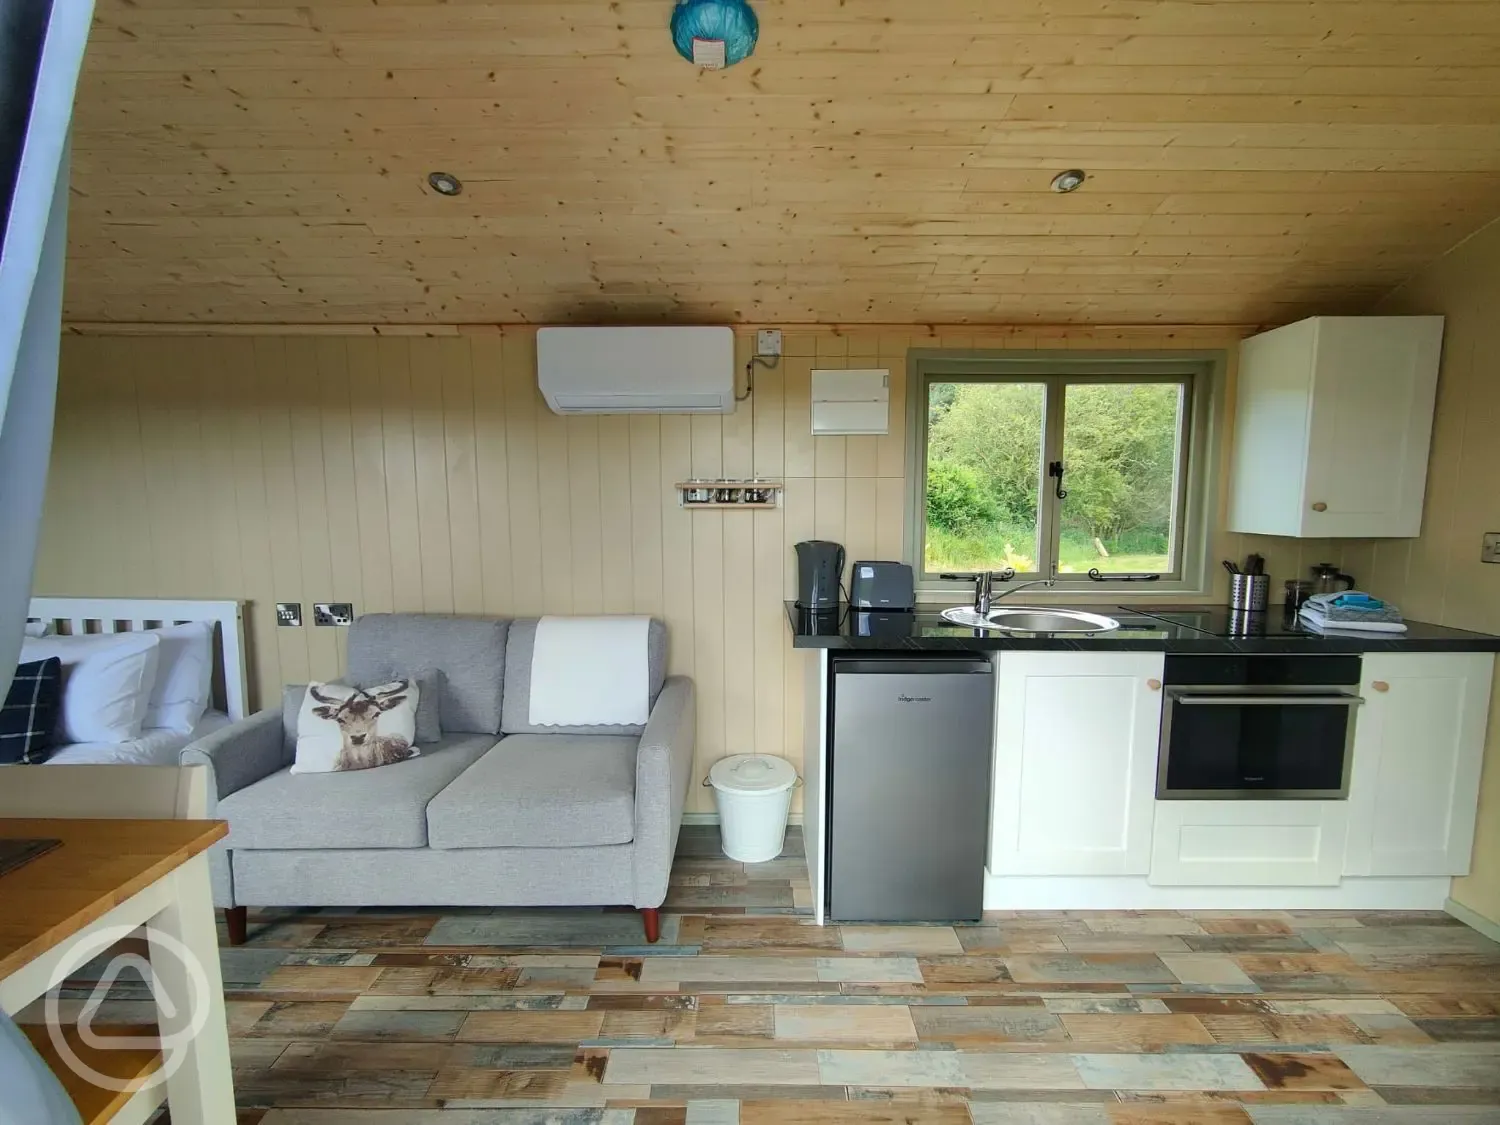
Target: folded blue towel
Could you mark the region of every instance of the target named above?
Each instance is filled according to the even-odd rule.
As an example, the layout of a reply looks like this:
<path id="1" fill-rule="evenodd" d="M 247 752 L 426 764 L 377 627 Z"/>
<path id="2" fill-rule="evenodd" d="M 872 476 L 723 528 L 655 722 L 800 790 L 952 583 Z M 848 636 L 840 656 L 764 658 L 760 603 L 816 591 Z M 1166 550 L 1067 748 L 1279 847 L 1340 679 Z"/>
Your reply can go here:
<path id="1" fill-rule="evenodd" d="M 1371 622 L 1400 623 L 1403 619 L 1398 608 L 1358 590 L 1314 595 L 1304 603 L 1310 614 L 1328 623 L 1341 622 Z"/>
<path id="2" fill-rule="evenodd" d="M 1342 618 L 1333 619 L 1319 612 L 1318 608 L 1304 604 L 1299 612 L 1298 620 L 1310 630 L 1320 634 L 1353 635 L 1377 633 L 1382 634 L 1397 634 L 1406 632 L 1408 627 L 1403 621 L 1378 620 L 1367 614 L 1351 619 Z"/>
<path id="3" fill-rule="evenodd" d="M 1347 590 L 1313 595 L 1306 600 L 1312 604 L 1332 607 L 1367 608 L 1380 608 L 1387 604 L 1372 595 L 1358 591 Z"/>

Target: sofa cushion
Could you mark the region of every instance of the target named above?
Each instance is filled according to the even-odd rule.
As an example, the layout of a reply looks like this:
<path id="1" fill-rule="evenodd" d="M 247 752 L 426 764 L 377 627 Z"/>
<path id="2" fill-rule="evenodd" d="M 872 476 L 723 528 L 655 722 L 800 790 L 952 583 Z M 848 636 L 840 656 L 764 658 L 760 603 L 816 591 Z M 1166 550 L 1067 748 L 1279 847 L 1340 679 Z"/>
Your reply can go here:
<path id="1" fill-rule="evenodd" d="M 298 720 L 306 692 L 306 684 L 284 685 L 281 711 L 282 719 L 283 742 L 289 762 L 294 756 L 298 733 Z"/>
<path id="2" fill-rule="evenodd" d="M 501 730 L 508 735 L 531 734 L 630 735 L 638 738 L 644 731 L 643 725 L 537 726 L 529 722 L 532 659 L 538 618 L 523 618 L 511 622 L 507 643 L 502 721 Z M 667 661 L 667 634 L 665 624 L 653 618 L 648 629 L 648 672 L 649 702 L 653 707 L 665 681 Z"/>
<path id="3" fill-rule="evenodd" d="M 403 677 L 416 679 L 419 686 L 419 700 L 416 717 L 416 744 L 423 747 L 441 740 L 443 733 L 439 712 L 443 674 L 436 669 L 419 676 Z M 306 692 L 306 684 L 284 686 L 282 704 L 282 727 L 285 746 L 289 757 L 294 755 L 298 736 L 299 719 Z M 373 683 L 359 683 L 359 687 L 374 687 Z"/>
<path id="4" fill-rule="evenodd" d="M 422 681 L 430 672 L 440 672 L 440 720 L 443 733 L 460 732 L 500 733 L 501 701 L 508 621 L 498 618 L 419 614 L 365 614 L 351 627 L 348 640 L 348 678 L 352 683 L 371 684 L 409 676 Z"/>
<path id="5" fill-rule="evenodd" d="M 427 803 L 496 744 L 494 735 L 455 735 L 423 749 L 421 756 L 378 769 L 322 774 L 292 774 L 287 767 L 220 800 L 217 813 L 231 825 L 228 845 L 231 849 L 416 848 L 427 846 Z"/>
<path id="6" fill-rule="evenodd" d="M 18 664 L 5 699 L 0 707 L 0 764 L 38 764 L 46 761 L 54 745 L 55 726 L 62 699 L 62 670 L 60 658 L 54 656 L 43 660 Z"/>
<path id="7" fill-rule="evenodd" d="M 506 737 L 428 805 L 428 841 L 433 848 L 538 847 L 591 846 L 628 843 L 634 838 L 636 738 L 626 736 L 520 735 Z"/>
<path id="8" fill-rule="evenodd" d="M 402 679 L 368 689 L 335 683 L 310 682 L 298 720 L 298 739 L 291 773 L 345 772 L 383 767 L 421 755 L 416 745 L 416 719 L 420 689 L 411 679 Z"/>

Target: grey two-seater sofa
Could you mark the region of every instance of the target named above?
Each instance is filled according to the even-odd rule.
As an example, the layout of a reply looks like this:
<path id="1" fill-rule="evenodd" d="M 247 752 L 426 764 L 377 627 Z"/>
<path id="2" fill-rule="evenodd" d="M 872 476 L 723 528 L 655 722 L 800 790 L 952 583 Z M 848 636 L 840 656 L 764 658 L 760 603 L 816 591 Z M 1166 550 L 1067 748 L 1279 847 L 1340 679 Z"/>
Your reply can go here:
<path id="1" fill-rule="evenodd" d="M 685 677 L 666 677 L 666 627 L 653 620 L 648 637 L 652 710 L 644 727 L 534 727 L 528 722 L 532 652 L 537 620 L 412 614 L 379 614 L 362 616 L 348 632 L 347 680 L 366 685 L 411 676 L 439 692 L 442 740 L 419 746 L 421 756 L 375 769 L 327 774 L 290 773 L 303 687 L 288 687 L 280 707 L 262 711 L 184 748 L 181 761 L 210 767 L 214 815 L 229 822 L 229 836 L 210 856 L 216 906 L 225 908 L 231 943 L 245 940 L 247 906 L 513 906 L 630 905 L 643 912 L 647 940 L 655 941 L 690 779 L 695 729 L 694 686 Z"/>

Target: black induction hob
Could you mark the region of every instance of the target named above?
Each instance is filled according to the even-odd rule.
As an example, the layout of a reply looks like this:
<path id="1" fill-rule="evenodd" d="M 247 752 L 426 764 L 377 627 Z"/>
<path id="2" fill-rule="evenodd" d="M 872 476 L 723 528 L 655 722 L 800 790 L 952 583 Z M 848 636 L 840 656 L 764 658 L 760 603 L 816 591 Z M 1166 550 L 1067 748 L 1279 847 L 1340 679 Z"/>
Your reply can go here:
<path id="1" fill-rule="evenodd" d="M 1240 611 L 1221 606 L 1140 608 L 1132 606 L 1130 611 L 1217 637 L 1234 638 L 1264 637 L 1269 638 L 1296 638 L 1317 639 L 1320 635 L 1301 624 L 1294 613 L 1286 613 L 1281 605 L 1262 612 Z"/>

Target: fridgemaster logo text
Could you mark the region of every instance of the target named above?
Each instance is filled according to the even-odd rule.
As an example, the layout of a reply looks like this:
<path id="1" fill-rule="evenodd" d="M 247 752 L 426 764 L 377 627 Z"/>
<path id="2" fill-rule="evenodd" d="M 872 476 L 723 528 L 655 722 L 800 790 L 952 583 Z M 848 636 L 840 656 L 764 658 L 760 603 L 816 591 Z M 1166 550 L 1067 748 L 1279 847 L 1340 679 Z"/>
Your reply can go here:
<path id="1" fill-rule="evenodd" d="M 921 703 L 932 702 L 931 697 L 914 697 L 903 694 L 899 694 L 897 698 L 899 702 L 906 703 Z"/>

